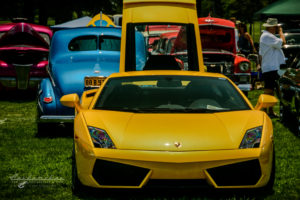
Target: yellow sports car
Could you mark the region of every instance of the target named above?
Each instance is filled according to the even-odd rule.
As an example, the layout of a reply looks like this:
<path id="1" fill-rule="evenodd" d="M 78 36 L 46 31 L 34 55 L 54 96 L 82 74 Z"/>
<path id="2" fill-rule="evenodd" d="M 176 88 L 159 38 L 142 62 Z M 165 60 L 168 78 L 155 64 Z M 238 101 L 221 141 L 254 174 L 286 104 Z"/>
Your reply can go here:
<path id="1" fill-rule="evenodd" d="M 61 97 L 62 104 L 76 109 L 76 116 L 74 122 L 74 143 L 73 184 L 75 190 L 82 184 L 86 186 L 101 188 L 139 188 L 161 184 L 165 185 L 169 182 L 197 185 L 208 184 L 218 188 L 245 188 L 268 187 L 272 186 L 274 179 L 274 155 L 272 122 L 265 112 L 259 110 L 273 105 L 277 102 L 275 97 L 261 94 L 255 109 L 233 82 L 223 75 L 203 72 L 180 71 L 170 70 L 147 71 L 125 72 L 113 74 L 107 78 L 101 88 L 84 92 L 80 101 L 77 94 L 71 94 Z"/>
<path id="2" fill-rule="evenodd" d="M 274 163 L 273 130 L 271 119 L 260 109 L 275 105 L 277 101 L 275 97 L 261 94 L 255 109 L 234 83 L 222 74 L 206 73 L 203 63 L 196 10 L 195 0 L 124 0 L 120 66 L 120 72 L 110 75 L 99 88 L 84 92 L 80 99 L 77 94 L 69 94 L 61 98 L 61 103 L 66 106 L 75 107 L 74 132 L 73 175 L 73 190 L 83 185 L 98 188 L 140 188 L 161 185 L 173 184 L 198 186 L 203 184 L 210 185 L 216 188 L 243 188 L 272 187 L 274 179 Z M 156 47 L 150 41 L 157 36 L 168 32 L 176 33 L 174 54 L 167 54 Z M 144 57 L 137 56 L 135 50 L 144 44 L 146 52 Z"/>

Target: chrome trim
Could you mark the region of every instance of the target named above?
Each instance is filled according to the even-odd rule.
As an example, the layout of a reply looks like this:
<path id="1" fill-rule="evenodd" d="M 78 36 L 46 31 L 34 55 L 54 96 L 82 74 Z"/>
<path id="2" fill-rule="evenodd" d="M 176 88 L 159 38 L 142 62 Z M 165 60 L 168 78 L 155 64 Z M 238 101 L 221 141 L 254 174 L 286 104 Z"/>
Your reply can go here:
<path id="1" fill-rule="evenodd" d="M 16 76 L 17 82 L 17 88 L 20 89 L 26 90 L 28 88 L 29 82 L 29 77 L 30 69 L 32 66 L 32 64 L 13 64 L 14 67 L 16 72 L 17 78 Z"/>
<path id="2" fill-rule="evenodd" d="M 67 115 L 63 116 L 57 115 L 43 115 L 39 117 L 39 122 L 43 123 L 43 122 L 47 123 L 51 122 L 55 123 L 53 122 L 73 122 L 74 118 L 74 115 Z"/>
<path id="3" fill-rule="evenodd" d="M 250 73 L 234 73 L 234 75 L 246 75 L 250 76 L 252 74 Z"/>
<path id="4" fill-rule="evenodd" d="M 4 87 L 16 87 L 17 85 L 17 81 L 15 77 L 0 77 L 0 81 Z M 40 81 L 44 78 L 36 77 L 31 77 L 29 80 L 29 87 L 33 87 L 31 86 L 36 85 L 40 83 Z"/>
<path id="5" fill-rule="evenodd" d="M 238 88 L 243 91 L 251 91 L 252 87 L 251 84 L 237 84 Z"/>

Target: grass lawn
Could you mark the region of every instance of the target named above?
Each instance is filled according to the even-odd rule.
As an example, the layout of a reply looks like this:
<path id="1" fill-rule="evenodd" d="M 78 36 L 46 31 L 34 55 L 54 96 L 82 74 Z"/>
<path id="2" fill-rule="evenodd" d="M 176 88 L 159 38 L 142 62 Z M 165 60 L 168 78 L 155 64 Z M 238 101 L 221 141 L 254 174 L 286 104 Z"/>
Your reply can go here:
<path id="1" fill-rule="evenodd" d="M 0 94 L 0 159 L 1 163 L 0 174 L 0 199 L 96 199 L 94 198 L 114 199 L 118 197 L 122 199 L 216 199 L 300 199 L 300 138 L 293 133 L 292 123 L 283 125 L 277 119 L 273 119 L 274 129 L 274 137 L 276 152 L 276 176 L 273 194 L 266 195 L 256 194 L 241 194 L 234 191 L 225 191 L 227 192 L 213 190 L 212 192 L 203 191 L 191 193 L 177 190 L 166 194 L 163 190 L 156 193 L 145 191 L 123 191 L 117 197 L 115 192 L 105 191 L 113 196 L 111 197 L 103 197 L 103 191 L 90 193 L 77 196 L 72 196 L 71 185 L 71 173 L 72 133 L 66 129 L 62 129 L 56 130 L 55 136 L 41 137 L 36 134 L 37 130 L 36 125 L 36 106 L 35 95 L 23 95 L 17 96 L 13 94 Z M 254 105 L 258 96 L 262 91 L 254 91 L 249 93 L 249 98 Z"/>

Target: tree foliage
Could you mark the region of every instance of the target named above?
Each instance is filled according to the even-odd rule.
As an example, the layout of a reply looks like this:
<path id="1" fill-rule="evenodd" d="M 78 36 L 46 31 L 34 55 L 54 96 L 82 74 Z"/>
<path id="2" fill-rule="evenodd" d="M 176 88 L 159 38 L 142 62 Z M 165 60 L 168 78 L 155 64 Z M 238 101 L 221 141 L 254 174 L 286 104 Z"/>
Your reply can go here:
<path id="1" fill-rule="evenodd" d="M 106 14 L 118 14 L 122 13 L 122 0 L 53 0 L 49 1 L 33 0 L 16 0 L 12 1 L 6 1 L 0 8 L 0 18 L 6 20 L 15 17 L 26 17 L 32 22 L 37 22 L 46 25 L 49 17 L 55 20 L 56 24 L 87 15 L 91 17 L 95 15 L 101 11 Z M 214 17 L 228 18 L 233 17 L 245 22 L 252 22 L 253 14 L 257 11 L 277 0 L 244 0 L 240 1 L 236 0 L 197 0 L 198 17 L 203 17 L 208 16 L 209 12 Z"/>
<path id="2" fill-rule="evenodd" d="M 254 13 L 275 1 L 277 0 L 199 0 L 197 1 L 198 13 L 199 17 L 206 17 L 210 13 L 211 16 L 216 17 L 226 18 L 228 19 L 231 17 L 235 17 L 239 20 L 246 22 L 252 22 Z"/>

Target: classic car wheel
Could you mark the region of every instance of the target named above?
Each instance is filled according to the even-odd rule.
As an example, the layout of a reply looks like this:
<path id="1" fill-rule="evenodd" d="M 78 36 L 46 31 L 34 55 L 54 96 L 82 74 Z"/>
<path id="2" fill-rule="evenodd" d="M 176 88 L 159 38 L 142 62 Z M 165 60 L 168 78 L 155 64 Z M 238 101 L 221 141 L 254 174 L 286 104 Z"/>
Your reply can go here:
<path id="1" fill-rule="evenodd" d="M 38 134 L 42 136 L 43 134 L 44 136 L 51 131 L 48 129 L 50 128 L 49 124 L 43 123 L 39 123 L 37 124 Z"/>
<path id="2" fill-rule="evenodd" d="M 281 102 L 280 101 L 279 112 L 280 112 L 279 117 L 280 121 L 283 122 L 288 117 L 288 113 L 290 109 L 289 108 L 288 106 L 283 106 L 285 105 Z"/>
<path id="3" fill-rule="evenodd" d="M 297 135 L 300 135 L 300 113 L 299 115 L 300 110 L 298 105 L 298 101 L 296 97 L 294 96 L 291 103 L 291 107 L 290 111 L 292 115 L 295 115 L 295 118 L 293 118 L 297 121 L 295 121 L 296 127 L 295 126 L 296 130 L 297 131 L 295 131 Z"/>
<path id="4" fill-rule="evenodd" d="M 296 121 L 297 119 L 296 123 L 297 127 L 295 128 L 297 128 L 296 133 L 299 137 L 300 135 L 300 116 L 299 112 L 296 112 Z"/>

